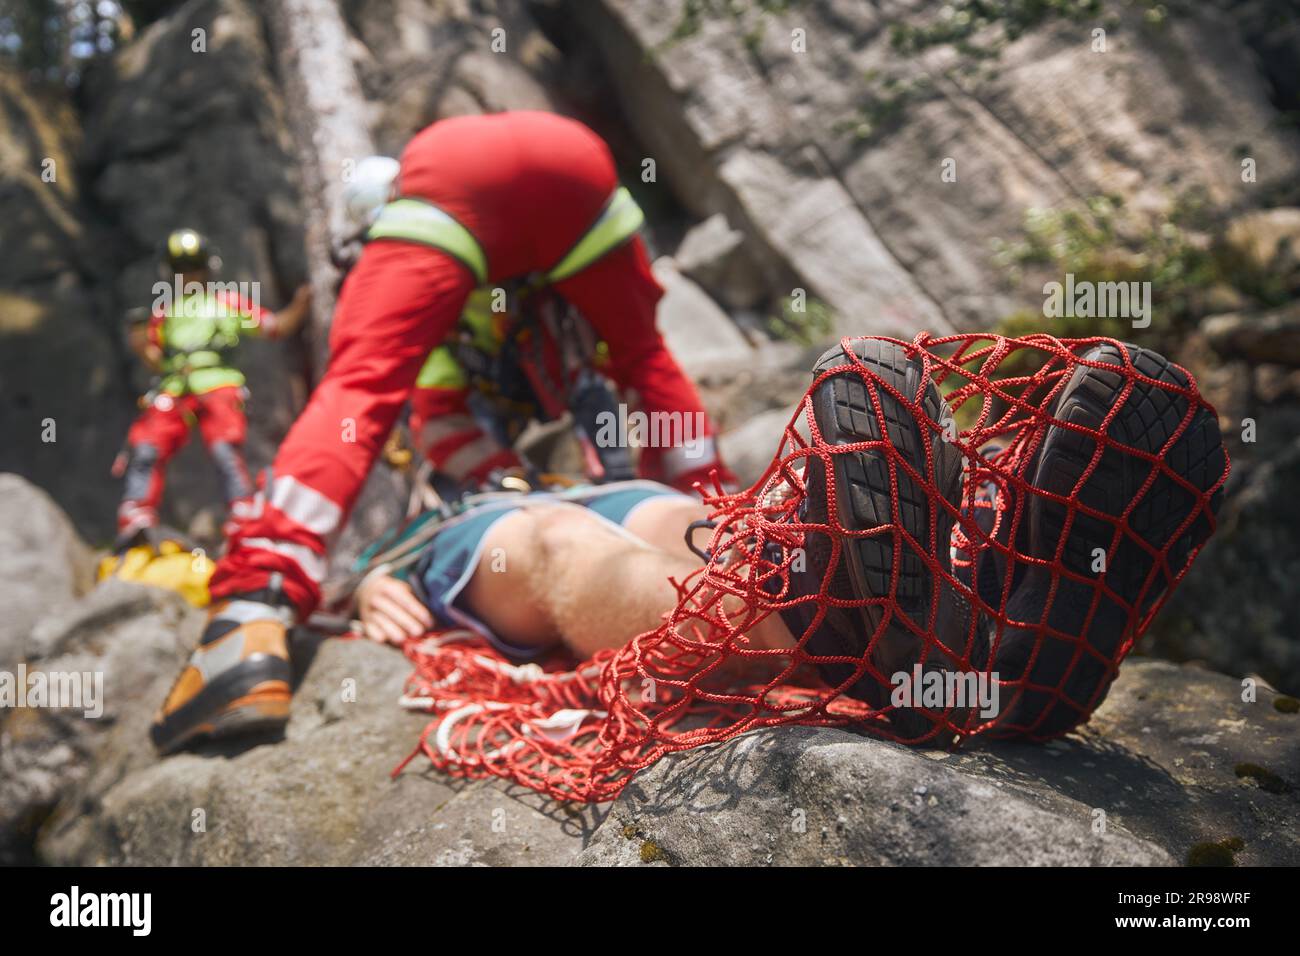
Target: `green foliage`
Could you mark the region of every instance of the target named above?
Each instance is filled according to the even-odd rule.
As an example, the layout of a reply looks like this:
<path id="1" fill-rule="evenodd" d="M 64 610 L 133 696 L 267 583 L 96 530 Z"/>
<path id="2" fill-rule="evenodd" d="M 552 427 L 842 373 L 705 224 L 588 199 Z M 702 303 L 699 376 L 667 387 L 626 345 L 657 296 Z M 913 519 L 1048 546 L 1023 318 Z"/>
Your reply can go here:
<path id="1" fill-rule="evenodd" d="M 1101 0 L 954 0 L 943 6 L 937 18 L 920 27 L 898 22 L 891 26 L 890 36 L 893 47 L 902 53 L 915 53 L 930 47 L 947 44 L 965 47 L 966 52 L 989 52 L 987 48 L 976 47 L 971 39 L 981 31 L 995 24 L 1001 24 L 1006 39 L 1014 40 L 1031 28 L 1052 17 L 1067 19 L 1076 22 L 1097 17 L 1101 12 Z"/>
<path id="2" fill-rule="evenodd" d="M 664 46 L 668 46 L 697 34 L 706 20 L 726 17 L 739 24 L 750 23 L 741 36 L 746 48 L 752 52 L 756 51 L 763 34 L 763 20 L 752 18 L 785 13 L 802 4 L 805 0 L 682 0 L 678 19 Z"/>
<path id="3" fill-rule="evenodd" d="M 1237 764 L 1234 768 L 1234 772 L 1239 779 L 1248 779 L 1252 781 L 1261 789 L 1269 793 L 1282 794 L 1289 793 L 1292 788 L 1288 782 L 1270 769 L 1254 763 L 1245 762 Z"/>
<path id="4" fill-rule="evenodd" d="M 1189 850 L 1187 856 L 1187 866 L 1193 866 L 1230 867 L 1235 865 L 1234 854 L 1244 848 L 1244 842 L 1239 838 L 1234 837 L 1215 842 L 1206 841 L 1193 845 Z"/>
<path id="5" fill-rule="evenodd" d="M 830 306 L 815 298 L 807 298 L 802 309 L 796 308 L 793 297 L 785 297 L 781 302 L 781 315 L 770 317 L 768 325 L 769 331 L 774 337 L 806 346 L 821 344 L 829 337 L 834 327 L 834 317 Z"/>
<path id="6" fill-rule="evenodd" d="M 951 45 L 965 55 L 975 57 L 996 56 L 1003 43 L 1015 40 L 1031 29 L 1052 19 L 1076 23 L 1094 22 L 1111 29 L 1118 24 L 1118 17 L 1100 0 L 950 0 L 942 5 L 936 17 L 920 26 L 896 21 L 890 27 L 890 42 L 900 53 L 913 54 L 934 46 Z M 1142 10 L 1144 22 L 1154 26 L 1164 22 L 1174 1 L 1128 0 L 1127 6 L 1137 6 Z M 1000 37 L 983 36 L 985 30 L 994 26 L 1001 26 Z"/>
<path id="7" fill-rule="evenodd" d="M 838 135 L 850 134 L 858 143 L 865 143 L 884 133 L 897 127 L 901 122 L 908 104 L 933 93 L 933 81 L 929 76 L 922 74 L 910 79 L 891 76 L 881 79 L 876 71 L 871 71 L 864 75 L 866 85 L 862 94 L 862 102 L 853 117 L 838 121 L 831 130 Z"/>
<path id="8" fill-rule="evenodd" d="M 1063 337 L 1123 333 L 1129 338 L 1159 343 L 1160 338 L 1187 328 L 1204 315 L 1209 290 L 1226 285 L 1266 305 L 1278 304 L 1286 297 L 1277 277 L 1259 273 L 1249 262 L 1209 239 L 1215 216 L 1199 194 L 1188 194 L 1178 200 L 1163 221 L 1153 224 L 1126 211 L 1119 197 L 1093 197 L 1081 207 L 1058 210 L 1031 210 L 1025 215 L 1023 239 L 995 244 L 994 261 L 1001 266 L 1013 285 L 1024 281 L 1025 272 L 1036 268 L 1058 277 L 1072 272 L 1076 282 L 1150 282 L 1153 323 L 1148 329 L 1133 329 L 1129 320 L 1057 317 L 1050 320 L 1050 332 Z M 1010 335 L 1044 330 L 1044 316 L 1035 312 L 1019 312 L 1003 319 L 998 330 Z"/>

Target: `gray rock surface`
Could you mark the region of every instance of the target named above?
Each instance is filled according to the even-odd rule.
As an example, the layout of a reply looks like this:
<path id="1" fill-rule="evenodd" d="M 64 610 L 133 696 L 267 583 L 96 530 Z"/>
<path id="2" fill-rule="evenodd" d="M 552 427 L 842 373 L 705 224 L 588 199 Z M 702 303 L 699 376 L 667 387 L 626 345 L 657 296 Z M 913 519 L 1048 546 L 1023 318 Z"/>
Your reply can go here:
<path id="1" fill-rule="evenodd" d="M 741 485 L 746 487 L 756 482 L 771 463 L 784 436 L 785 428 L 790 421 L 793 410 L 776 408 L 759 414 L 742 424 L 722 434 L 719 439 L 719 448 L 724 460 L 736 475 Z"/>
<path id="2" fill-rule="evenodd" d="M 122 380 L 117 343 L 112 326 L 104 322 L 87 272 L 105 252 L 88 220 L 79 160 L 82 136 L 72 104 L 49 89 L 34 89 L 5 67 L 0 65 L 0 251 L 0 427 L 0 471 L 18 473 L 46 489 L 78 519 L 88 537 L 110 533 L 115 503 L 107 470 L 126 429 L 129 394 Z"/>
<path id="3" fill-rule="evenodd" d="M 1277 695 L 1261 690 L 1257 703 L 1243 704 L 1239 682 L 1198 668 L 1133 661 L 1125 666 L 1108 699 L 1082 733 L 1048 745 L 983 745 L 957 754 L 914 750 L 836 730 L 785 728 L 753 732 L 732 741 L 664 758 L 631 782 L 579 858 L 580 864 L 611 865 L 664 862 L 675 865 L 1172 865 L 1202 858 L 1208 847 L 1228 842 L 1239 864 L 1295 864 L 1300 861 L 1300 839 L 1295 828 L 1297 773 L 1300 769 L 1300 716 L 1276 708 Z"/>
<path id="4" fill-rule="evenodd" d="M 1178 6 L 1159 24 L 1144 23 L 1141 10 L 1122 10 L 1108 29 L 1106 53 L 1091 50 L 1093 24 L 1048 17 L 983 62 L 940 42 L 915 52 L 894 48 L 894 29 L 927 30 L 944 14 L 936 4 L 799 4 L 774 13 L 762 5 L 663 4 L 657 0 L 565 0 L 577 30 L 600 51 L 624 111 L 661 172 L 689 210 L 702 218 L 720 212 L 746 236 L 771 273 L 774 292 L 789 294 L 788 276 L 831 305 L 853 334 L 920 328 L 979 327 L 1036 296 L 1036 289 L 999 290 L 990 238 L 1016 236 L 1027 208 L 1056 206 L 1099 194 L 1120 195 L 1131 208 L 1163 211 L 1183 191 L 1200 189 L 1218 209 L 1253 204 L 1300 173 L 1300 138 L 1277 120 L 1270 83 L 1234 14 L 1209 3 Z M 1242 158 L 1255 160 L 1257 182 L 1242 182 Z M 1000 24 L 976 39 L 989 46 L 1002 36 Z M 956 181 L 941 179 L 945 159 L 955 161 Z M 1196 123 L 1170 122 L 1168 118 L 1192 115 Z"/>
<path id="5" fill-rule="evenodd" d="M 657 325 L 670 350 L 688 376 L 696 380 L 712 377 L 730 378 L 753 361 L 755 350 L 725 311 L 698 285 L 680 272 L 672 258 L 662 257 L 653 263 L 653 273 L 665 290 L 657 311 Z"/>
<path id="6" fill-rule="evenodd" d="M 1228 358 L 1244 358 L 1256 363 L 1277 364 L 1296 368 L 1300 367 L 1300 300 L 1276 309 L 1254 313 L 1241 312 L 1212 316 L 1203 321 L 1200 328 L 1215 351 Z"/>
<path id="7" fill-rule="evenodd" d="M 67 517 L 46 493 L 16 475 L 0 473 L 0 609 L 0 669 L 9 669 L 27 655 L 32 631 L 38 623 L 68 606 L 74 598 L 88 590 L 93 581 L 93 557 Z"/>
<path id="8" fill-rule="evenodd" d="M 770 295 L 767 278 L 747 248 L 745 233 L 731 227 L 722 213 L 717 213 L 690 229 L 672 256 L 683 274 L 697 283 L 730 310 L 747 310 L 761 306 Z"/>
<path id="9" fill-rule="evenodd" d="M 537 27 L 524 0 L 491 0 L 481 3 L 439 3 L 384 0 L 347 0 L 341 5 L 349 22 L 357 31 L 357 63 L 362 82 L 375 114 L 374 131 L 379 149 L 396 156 L 413 134 L 438 118 L 513 109 L 555 109 L 561 105 L 553 92 L 563 67 L 558 53 Z M 501 49 L 496 51 L 489 45 L 494 40 Z"/>
<path id="10" fill-rule="evenodd" d="M 82 599 L 49 613 L 36 632 L 26 663 L 29 672 L 102 674 L 103 714 L 97 718 L 88 718 L 82 710 L 26 708 L 0 711 L 0 862 L 23 861 L 31 856 L 34 836 L 55 805 L 81 785 L 101 788 L 154 760 L 147 743 L 147 730 L 152 714 L 200 631 L 202 616 L 178 596 L 165 590 L 110 580 Z"/>
<path id="11" fill-rule="evenodd" d="M 727 744 L 665 760 L 642 774 L 621 797 L 578 861 L 588 865 L 627 865 L 660 861 L 675 865 L 851 865 L 962 866 L 985 865 L 1168 865 L 1172 861 L 1161 848 L 1121 832 L 1093 833 L 1088 808 L 1064 798 L 1035 801 L 992 780 L 974 779 L 902 746 L 865 741 L 846 732 L 801 728 L 749 733 Z"/>
<path id="12" fill-rule="evenodd" d="M 52 863 L 208 864 L 287 863 L 450 864 L 556 862 L 572 857 L 599 819 L 594 809 L 558 808 L 525 791 L 495 783 L 452 781 L 417 763 L 395 782 L 388 774 L 413 747 L 427 718 L 401 711 L 395 704 L 410 666 L 398 652 L 368 642 L 329 640 L 298 632 L 294 644 L 297 692 L 287 740 L 219 745 L 159 762 L 146 740 L 149 721 L 201 629 L 202 615 L 167 591 L 111 581 L 47 623 L 42 643 L 49 655 L 28 665 L 48 672 L 96 670 L 104 674 L 104 715 L 96 720 L 77 712 L 25 709 L 0 714 L 0 861 L 30 860 L 34 843 L 40 861 Z"/>
<path id="13" fill-rule="evenodd" d="M 1266 687 L 1244 704 L 1239 681 L 1193 667 L 1138 661 L 1127 664 L 1105 704 L 1083 733 L 1045 746 L 996 745 L 955 754 L 912 750 L 838 730 L 781 728 L 665 759 L 638 776 L 611 807 L 565 807 L 497 781 L 463 782 L 433 771 L 419 758 L 394 781 L 388 774 L 414 745 L 427 718 L 396 706 L 409 666 L 392 648 L 296 632 L 293 644 L 296 696 L 286 739 L 220 743 L 159 761 L 147 743 L 147 725 L 201 627 L 203 615 L 166 591 L 110 580 L 36 627 L 27 666 L 45 671 L 102 674 L 104 712 L 96 719 L 68 709 L 0 710 L 0 860 L 110 864 L 446 864 L 979 863 L 1160 865 L 1185 861 L 1210 845 L 1246 864 L 1300 863 L 1296 792 L 1300 767 L 1300 714 Z"/>

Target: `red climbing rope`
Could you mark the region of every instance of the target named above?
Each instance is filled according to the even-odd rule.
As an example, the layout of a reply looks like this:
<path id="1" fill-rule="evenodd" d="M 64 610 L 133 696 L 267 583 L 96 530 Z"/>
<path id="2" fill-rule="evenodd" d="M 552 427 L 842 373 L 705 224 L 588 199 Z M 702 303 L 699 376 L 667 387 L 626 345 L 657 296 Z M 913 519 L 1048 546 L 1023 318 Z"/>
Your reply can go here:
<path id="1" fill-rule="evenodd" d="M 981 734 L 1046 739 L 1085 721 L 1104 695 L 1120 664 L 1183 576 L 1214 526 L 1213 508 L 1228 471 L 1213 414 L 1188 373 L 1148 352 L 1137 362 L 1114 339 L 922 335 L 902 345 L 944 393 L 952 420 L 935 422 L 924 410 L 924 385 L 917 395 L 895 395 L 936 441 L 950 440 L 965 459 L 960 501 L 949 501 L 888 442 L 849 446 L 827 444 L 818 433 L 810 396 L 830 375 L 857 374 L 872 396 L 889 385 L 852 360 L 820 374 L 794 413 L 771 465 L 756 485 L 738 494 L 702 491 L 715 521 L 706 565 L 677 586 L 680 600 L 659 628 L 585 661 L 515 666 L 468 634 L 453 632 L 407 645 L 414 668 L 403 703 L 434 714 L 410 760 L 422 752 L 437 768 L 466 777 L 500 776 L 562 800 L 601 801 L 615 797 L 633 774 L 668 753 L 728 739 L 751 729 L 789 724 L 857 727 L 890 739 L 945 744 Z M 746 639 L 757 622 L 793 603 L 786 586 L 807 535 L 819 532 L 837 543 L 851 536 L 837 521 L 831 480 L 828 524 L 801 524 L 805 463 L 813 456 L 825 461 L 868 447 L 884 452 L 894 474 L 907 474 L 924 491 L 931 514 L 947 511 L 954 522 L 950 548 L 912 541 L 900 525 L 874 531 L 920 552 L 936 587 L 951 589 L 970 613 L 969 642 L 958 654 L 963 668 L 996 685 L 1001 706 L 994 717 L 968 706 L 925 709 L 925 733 L 905 732 L 886 707 L 874 707 L 842 690 L 872 671 L 869 651 L 894 619 L 891 592 L 847 600 L 832 587 L 845 551 L 836 543 L 819 593 L 798 599 L 820 608 L 875 604 L 884 609 L 876 634 L 865 635 L 863 657 L 843 659 L 856 668 L 853 679 L 831 688 L 808 657 L 806 636 L 789 649 L 759 649 Z M 1051 428 L 1075 433 L 1093 451 L 1075 486 L 1083 490 L 1095 470 L 1137 461 L 1137 484 L 1117 506 L 1103 506 L 1091 492 L 1060 494 L 1032 485 L 1040 448 Z M 1099 429 L 1052 417 L 1061 391 L 1082 366 L 1104 369 L 1116 384 L 1110 411 Z M 1116 417 L 1123 407 L 1154 422 L 1155 442 L 1143 448 Z M 1087 574 L 1070 550 L 1082 541 L 1104 541 L 1101 571 Z M 920 663 L 954 653 L 908 619 L 900 622 L 917 635 Z M 1124 356 L 1122 365 L 1084 361 L 1090 349 L 1109 344 Z M 1158 489 L 1161 501 L 1137 505 Z M 1051 518 L 1054 535 L 1036 530 Z"/>

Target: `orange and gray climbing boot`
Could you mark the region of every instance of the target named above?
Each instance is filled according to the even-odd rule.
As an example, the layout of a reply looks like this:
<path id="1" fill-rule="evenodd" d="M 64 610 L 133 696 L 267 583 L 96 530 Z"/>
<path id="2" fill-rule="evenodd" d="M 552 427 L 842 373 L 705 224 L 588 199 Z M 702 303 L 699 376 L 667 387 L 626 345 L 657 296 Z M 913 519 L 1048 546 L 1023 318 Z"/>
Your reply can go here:
<path id="1" fill-rule="evenodd" d="M 277 595 L 264 592 L 254 595 L 239 595 L 214 605 L 199 644 L 174 683 L 151 727 L 151 739 L 162 755 L 183 748 L 200 737 L 215 738 L 280 731 L 288 722 L 291 693 L 287 631 L 292 622 L 292 611 L 276 600 Z"/>

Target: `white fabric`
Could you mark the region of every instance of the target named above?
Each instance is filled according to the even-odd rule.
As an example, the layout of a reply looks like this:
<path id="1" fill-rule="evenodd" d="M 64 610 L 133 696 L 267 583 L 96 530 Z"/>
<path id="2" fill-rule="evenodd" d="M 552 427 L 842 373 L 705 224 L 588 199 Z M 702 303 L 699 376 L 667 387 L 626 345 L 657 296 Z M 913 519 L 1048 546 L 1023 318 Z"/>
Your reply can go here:
<path id="1" fill-rule="evenodd" d="M 268 551 L 288 558 L 296 563 L 308 577 L 318 584 L 324 581 L 328 569 L 326 559 L 305 546 L 291 543 L 275 541 L 267 538 L 249 538 L 240 542 L 243 546 L 255 549 Z"/>
<path id="2" fill-rule="evenodd" d="M 342 519 L 342 510 L 340 506 L 318 491 L 304 484 L 291 476 L 283 476 L 274 479 L 270 490 L 269 503 L 296 523 L 322 537 L 329 535 L 337 529 Z"/>

